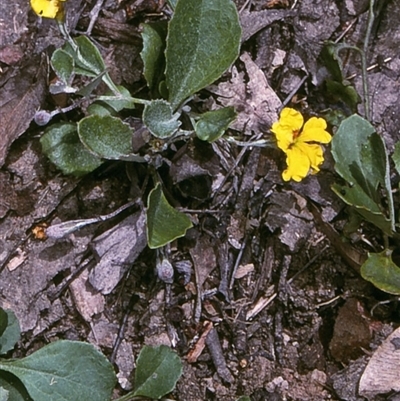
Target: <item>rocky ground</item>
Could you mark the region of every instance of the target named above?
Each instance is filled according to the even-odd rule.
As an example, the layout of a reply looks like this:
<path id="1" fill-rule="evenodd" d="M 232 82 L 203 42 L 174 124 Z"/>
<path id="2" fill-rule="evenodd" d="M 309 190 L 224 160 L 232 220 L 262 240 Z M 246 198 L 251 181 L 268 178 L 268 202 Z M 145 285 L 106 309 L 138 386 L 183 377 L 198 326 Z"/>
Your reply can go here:
<path id="1" fill-rule="evenodd" d="M 115 396 L 131 389 L 136 357 L 143 344 L 166 344 L 175 348 L 184 361 L 184 373 L 170 399 L 185 401 L 220 400 L 233 401 L 246 394 L 252 401 L 273 400 L 395 400 L 399 389 L 400 356 L 384 347 L 400 337 L 396 329 L 399 319 L 397 300 L 362 279 L 358 271 L 365 252 L 383 250 L 382 234 L 365 222 L 353 234 L 344 231 L 350 213 L 330 188 L 338 179 L 328 146 L 322 171 L 298 183 L 284 182 L 280 176 L 285 165 L 284 155 L 277 148 L 244 147 L 222 140 L 209 145 L 194 139 L 163 155 L 169 161 L 159 171 L 172 200 L 189 214 L 194 225 L 184 238 L 174 241 L 166 251 L 175 271 L 173 284 L 167 284 L 156 276 L 156 252 L 147 248 L 136 231 L 142 227 L 143 207 L 139 201 L 105 223 L 89 225 L 63 239 L 45 239 L 45 225 L 108 214 L 131 200 L 147 199 L 149 175 L 141 164 L 120 162 L 108 163 L 81 179 L 62 175 L 43 155 L 39 141 L 43 129 L 31 122 L 38 107 L 52 109 L 70 99 L 53 99 L 48 95 L 49 54 L 63 43 L 54 21 L 37 19 L 24 1 L 0 3 L 2 19 L 0 53 L 0 306 L 15 311 L 21 326 L 22 338 L 12 356 L 23 356 L 56 339 L 86 340 L 95 344 L 114 362 L 119 382 Z M 240 135 L 245 141 L 270 138 L 271 115 L 263 105 L 284 102 L 308 115 L 324 115 L 328 109 L 349 114 L 349 109 L 326 90 L 327 69 L 319 57 L 324 41 L 342 41 L 362 48 L 368 24 L 368 1 L 339 0 L 259 1 L 236 1 L 244 34 L 240 57 L 228 73 L 195 101 L 217 102 L 227 94 L 240 115 L 228 135 Z M 384 138 L 390 153 L 400 138 L 399 124 L 400 28 L 400 8 L 396 1 L 380 0 L 376 6 L 368 51 L 371 122 Z M 128 87 L 132 93 L 145 93 L 145 82 L 142 76 L 140 22 L 169 18 L 165 4 L 155 1 L 105 2 L 91 35 L 99 46 L 114 80 Z M 77 0 L 68 0 L 69 25 L 77 31 L 87 30 L 90 5 Z M 360 61 L 356 52 L 346 51 L 342 57 L 345 75 L 363 97 Z M 64 117 L 75 121 L 82 111 L 74 110 Z M 206 337 L 206 348 L 199 346 Z M 363 115 L 362 102 L 357 109 Z"/>

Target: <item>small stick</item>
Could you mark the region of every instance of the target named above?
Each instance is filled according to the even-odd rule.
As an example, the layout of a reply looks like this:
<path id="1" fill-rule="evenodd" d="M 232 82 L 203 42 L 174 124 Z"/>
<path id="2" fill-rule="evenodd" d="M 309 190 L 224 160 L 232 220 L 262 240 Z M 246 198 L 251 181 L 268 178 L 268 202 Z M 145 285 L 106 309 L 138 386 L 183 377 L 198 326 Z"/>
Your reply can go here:
<path id="1" fill-rule="evenodd" d="M 116 216 L 123 211 L 133 205 L 137 203 L 137 201 L 132 201 L 120 207 L 116 210 L 106 215 L 101 215 L 95 218 L 83 219 L 72 220 L 50 226 L 51 227 L 46 228 L 46 233 L 47 237 L 55 239 L 60 239 L 88 225 L 96 223 L 103 222 L 112 218 Z"/>
<path id="2" fill-rule="evenodd" d="M 86 32 L 87 35 L 90 36 L 92 32 L 94 26 L 97 20 L 102 7 L 104 2 L 104 0 L 97 0 L 95 5 L 92 9 L 89 14 L 90 21 L 87 29 Z"/>
<path id="3" fill-rule="evenodd" d="M 206 344 L 209 350 L 215 367 L 219 376 L 225 381 L 231 384 L 235 381 L 227 366 L 219 339 L 218 334 L 215 328 L 212 328 L 209 333 L 206 339 Z"/>
<path id="4" fill-rule="evenodd" d="M 60 296 L 66 289 L 82 272 L 85 269 L 94 261 L 94 256 L 90 256 L 85 259 L 82 260 L 79 265 L 69 276 L 65 281 L 65 282 L 58 287 L 58 290 L 57 287 L 53 293 L 48 295 L 49 300 L 52 302 L 58 298 L 60 297 Z"/>
<path id="5" fill-rule="evenodd" d="M 110 362 L 113 364 L 115 361 L 119 347 L 123 339 L 128 318 L 132 310 L 134 305 L 139 299 L 138 295 L 134 294 L 132 294 L 131 299 L 130 297 L 129 303 L 125 312 L 119 328 L 117 336 L 113 346 L 112 355 L 111 353 Z"/>

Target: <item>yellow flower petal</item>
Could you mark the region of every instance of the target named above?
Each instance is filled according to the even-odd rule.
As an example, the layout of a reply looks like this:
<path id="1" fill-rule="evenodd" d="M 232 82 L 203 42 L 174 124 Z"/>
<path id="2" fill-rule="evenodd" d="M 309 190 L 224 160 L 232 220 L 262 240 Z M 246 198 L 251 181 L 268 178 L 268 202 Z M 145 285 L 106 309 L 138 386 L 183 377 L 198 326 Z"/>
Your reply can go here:
<path id="1" fill-rule="evenodd" d="M 277 141 L 277 146 L 286 153 L 289 147 L 293 142 L 293 132 L 291 128 L 289 127 L 281 126 L 279 122 L 277 122 L 272 125 L 271 131 L 275 134 Z"/>
<path id="2" fill-rule="evenodd" d="M 303 125 L 304 121 L 302 114 L 296 110 L 291 108 L 284 108 L 281 112 L 279 121 L 282 125 L 289 126 L 294 131 L 299 131 Z"/>
<path id="3" fill-rule="evenodd" d="M 298 140 L 302 142 L 309 142 L 313 141 L 321 143 L 329 143 L 332 138 L 330 134 L 326 131 L 327 125 L 326 121 L 322 118 L 312 117 L 305 124 L 302 131 L 298 139 Z"/>
<path id="4" fill-rule="evenodd" d="M 289 147 L 294 141 L 294 133 L 299 132 L 303 124 L 303 117 L 300 113 L 295 110 L 291 108 L 284 108 L 281 113 L 279 121 L 273 124 L 271 130 L 275 134 L 277 141 L 277 146 L 286 153 Z"/>
<path id="5" fill-rule="evenodd" d="M 295 181 L 299 182 L 308 175 L 310 168 L 310 161 L 306 154 L 302 150 L 301 148 L 295 146 L 288 150 L 286 160 L 288 168 L 282 173 L 282 177 L 284 181 L 289 181 L 291 178 Z"/>
<path id="6" fill-rule="evenodd" d="M 63 6 L 59 0 L 30 0 L 31 7 L 35 13 L 39 16 L 47 18 L 55 18 L 60 19 L 64 12 Z"/>
<path id="7" fill-rule="evenodd" d="M 321 146 L 316 144 L 312 144 L 302 143 L 300 142 L 295 145 L 297 149 L 299 149 L 304 156 L 308 159 L 310 167 L 314 172 L 318 172 L 319 170 L 319 166 L 323 163 L 324 159 L 323 154 L 323 150 Z"/>

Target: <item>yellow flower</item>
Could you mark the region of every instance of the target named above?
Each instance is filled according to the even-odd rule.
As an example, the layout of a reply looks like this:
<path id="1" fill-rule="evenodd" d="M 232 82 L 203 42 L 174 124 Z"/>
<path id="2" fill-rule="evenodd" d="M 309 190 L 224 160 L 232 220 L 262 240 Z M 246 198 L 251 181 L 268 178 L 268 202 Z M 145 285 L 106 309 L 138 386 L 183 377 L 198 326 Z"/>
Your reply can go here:
<path id="1" fill-rule="evenodd" d="M 319 171 L 319 167 L 324 161 L 322 147 L 316 143 L 328 144 L 332 138 L 330 134 L 326 131 L 327 126 L 326 121 L 322 118 L 312 117 L 303 126 L 304 120 L 302 114 L 291 108 L 284 108 L 281 113 L 279 121 L 275 122 L 272 126 L 271 130 L 276 136 L 278 147 L 285 152 L 286 156 L 287 169 L 282 174 L 283 180 L 288 181 L 291 179 L 298 182 L 307 176 L 310 170 L 313 174 Z"/>
<path id="2" fill-rule="evenodd" d="M 47 18 L 56 19 L 63 22 L 65 16 L 63 2 L 66 0 L 30 0 L 31 7 L 35 13 L 39 16 Z"/>

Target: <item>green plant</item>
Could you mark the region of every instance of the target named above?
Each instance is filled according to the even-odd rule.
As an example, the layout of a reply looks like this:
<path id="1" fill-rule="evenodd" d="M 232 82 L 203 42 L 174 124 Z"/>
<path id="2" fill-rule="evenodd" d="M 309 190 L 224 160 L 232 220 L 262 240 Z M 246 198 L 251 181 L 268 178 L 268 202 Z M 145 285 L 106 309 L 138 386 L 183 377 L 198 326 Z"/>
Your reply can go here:
<path id="1" fill-rule="evenodd" d="M 112 366 L 105 356 L 92 345 L 85 342 L 60 340 L 49 344 L 22 359 L 0 359 L 0 401 L 74 401 L 78 400 L 109 401 L 116 383 L 116 376 Z M 178 355 L 169 348 L 165 346 L 154 347 L 144 346 L 138 357 L 135 375 L 135 387 L 132 392 L 118 399 L 118 401 L 125 401 L 138 399 L 145 397 L 152 399 L 159 399 L 173 390 L 182 372 L 182 364 Z M 18 322 L 13 312 L 0 309 L 0 355 L 4 355 L 12 350 L 20 337 L 20 331 Z"/>
<path id="2" fill-rule="evenodd" d="M 95 347 L 88 343 L 68 341 L 56 341 L 45 346 L 37 351 L 22 359 L 0 359 L 0 384 L 10 401 L 30 400 L 37 401 L 86 399 L 102 401 L 110 400 L 113 388 L 117 382 L 113 368 L 104 355 L 99 352 Z M 2 355 L 12 350 L 20 335 L 18 322 L 13 312 L 1 310 L 2 331 L 0 339 Z"/>
<path id="3" fill-rule="evenodd" d="M 137 361 L 137 365 L 135 373 L 135 387 L 133 391 L 126 395 L 114 401 L 131 401 L 142 399 L 144 397 L 152 399 L 159 399 L 174 389 L 176 384 L 182 373 L 182 362 L 176 353 L 172 351 L 169 347 L 161 345 L 157 347 L 144 346 L 139 354 Z"/>
<path id="4" fill-rule="evenodd" d="M 391 174 L 388 153 L 383 139 L 376 132 L 373 126 L 365 119 L 357 115 L 352 115 L 341 123 L 332 141 L 332 153 L 336 163 L 335 168 L 338 173 L 345 181 L 346 185 L 335 184 L 332 189 L 345 203 L 353 207 L 363 218 L 382 230 L 385 242 L 385 250 L 380 253 L 369 253 L 368 258 L 361 267 L 361 276 L 382 290 L 395 295 L 400 295 L 400 268 L 391 260 L 392 251 L 389 247 L 388 237 L 398 240 L 400 236 L 395 230 L 399 226 L 396 222 L 395 210 L 390 179 Z M 392 156 L 396 172 L 400 175 L 400 143 L 398 143 Z"/>
<path id="5" fill-rule="evenodd" d="M 219 78 L 238 57 L 241 33 L 237 10 L 231 0 L 180 0 L 170 3 L 175 10 L 169 23 L 143 24 L 143 49 L 141 54 L 144 65 L 144 74 L 153 100 L 133 98 L 126 89 L 113 83 L 106 70 L 106 66 L 96 46 L 85 36 L 74 39 L 64 32 L 67 41 L 64 47 L 55 51 L 51 59 L 51 64 L 58 78 L 57 82 L 50 87 L 52 94 L 62 92 L 85 98 L 90 104 L 87 108 L 87 115 L 77 123 L 63 122 L 48 126 L 41 140 L 43 150 L 53 163 L 66 174 L 83 175 L 93 171 L 105 160 L 120 160 L 147 163 L 154 179 L 155 189 L 150 193 L 147 212 L 148 240 L 150 248 L 158 248 L 185 234 L 191 223 L 188 217 L 170 206 L 162 192 L 156 172 L 160 155 L 172 142 L 196 136 L 202 140 L 210 142 L 221 137 L 236 115 L 232 107 L 207 112 L 201 115 L 192 112 L 185 105 L 193 95 Z M 143 106 L 142 121 L 155 140 L 148 142 L 147 149 L 139 154 L 132 153 L 133 130 L 118 114 L 124 109 L 134 109 L 138 104 Z M 40 111 L 35 121 L 46 125 L 57 112 Z M 84 86 L 77 89 L 74 85 L 76 75 L 88 76 L 89 82 Z M 102 81 L 108 86 L 108 92 L 96 96 L 94 92 Z M 181 118 L 183 114 L 187 115 L 192 126 L 183 131 Z"/>
<path id="6" fill-rule="evenodd" d="M 363 219 L 373 224 L 383 232 L 384 250 L 378 253 L 369 253 L 367 258 L 360 268 L 360 272 L 363 278 L 371 282 L 378 288 L 391 294 L 400 295 L 400 269 L 392 260 L 392 251 L 389 245 L 389 237 L 398 242 L 400 235 L 396 230 L 400 226 L 397 223 L 391 183 L 391 172 L 388 152 L 384 141 L 370 122 L 370 112 L 367 70 L 367 58 L 370 35 L 374 19 L 374 0 L 369 0 L 368 24 L 364 41 L 363 49 L 341 43 L 337 44 L 327 42 L 320 56 L 331 73 L 333 80 L 327 82 L 327 89 L 340 94 L 341 100 L 347 104 L 354 112 L 360 99 L 354 88 L 345 80 L 342 72 L 343 66 L 340 57 L 341 50 L 352 50 L 360 53 L 363 87 L 363 101 L 366 119 L 354 114 L 342 120 L 338 125 L 338 129 L 332 140 L 332 152 L 335 162 L 335 170 L 344 181 L 345 185 L 335 184 L 331 188 L 343 201 L 357 212 L 358 218 L 354 214 L 351 222 L 353 226 Z M 400 174 L 400 143 L 397 143 L 392 158 L 397 174 Z"/>

